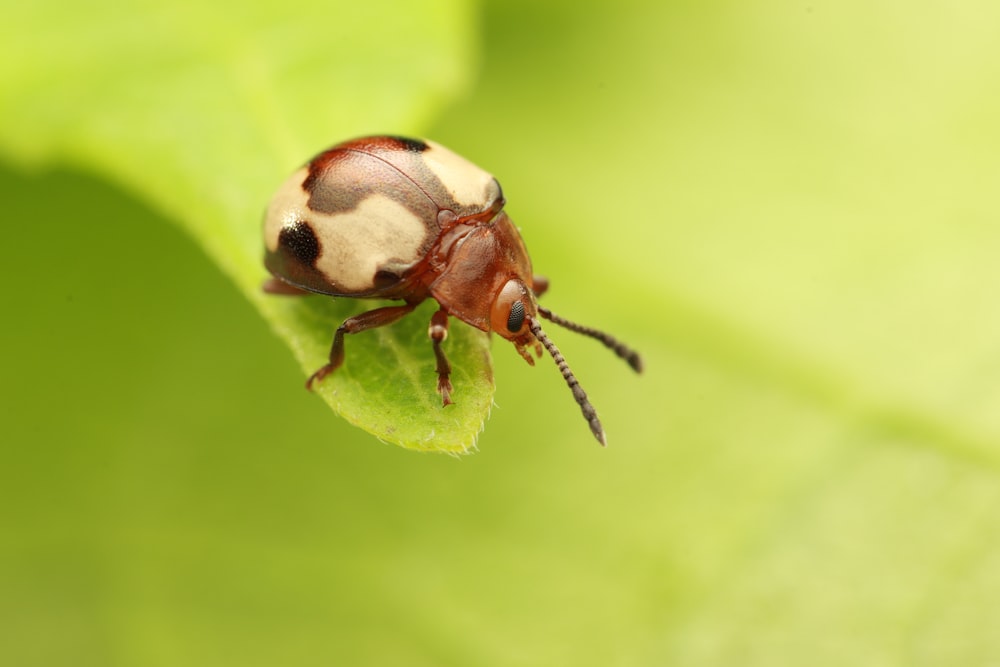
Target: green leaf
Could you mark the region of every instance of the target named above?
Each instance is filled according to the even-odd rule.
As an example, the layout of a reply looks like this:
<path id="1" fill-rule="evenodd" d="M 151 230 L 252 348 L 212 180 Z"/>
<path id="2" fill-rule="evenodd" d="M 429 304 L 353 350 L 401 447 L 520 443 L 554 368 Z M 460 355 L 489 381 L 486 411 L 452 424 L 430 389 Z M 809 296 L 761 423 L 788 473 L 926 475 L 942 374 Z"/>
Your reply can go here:
<path id="1" fill-rule="evenodd" d="M 261 216 L 270 195 L 287 174 L 328 145 L 361 133 L 419 133 L 435 110 L 461 90 L 476 59 L 471 30 L 472 8 L 465 0 L 405 4 L 376 2 L 239 3 L 91 3 L 75 5 L 52 1 L 22 4 L 4 11 L 9 30 L 0 48 L 0 148 L 22 163 L 75 165 L 125 185 L 186 229 L 289 344 L 307 373 L 324 364 L 333 331 L 355 304 L 330 305 L 317 298 L 292 300 L 263 295 Z M 462 452 L 473 446 L 491 405 L 493 389 L 486 335 L 460 324 L 452 327 L 446 348 L 455 370 L 455 404 L 443 410 L 437 395 L 425 317 L 418 314 L 395 326 L 349 340 L 346 366 L 317 392 L 345 418 L 386 441 L 417 449 Z"/>
<path id="2" fill-rule="evenodd" d="M 344 418 L 382 440 L 418 450 L 464 453 L 473 448 L 492 403 L 493 385 L 488 336 L 456 322 L 451 325 L 445 346 L 452 365 L 453 403 L 444 408 L 437 390 L 435 359 L 427 333 L 427 325 L 438 304 L 428 301 L 399 323 L 345 338 L 346 361 L 343 367 L 313 388 Z M 276 331 L 289 342 L 306 367 L 314 370 L 324 363 L 329 350 L 333 329 L 346 317 L 363 311 L 370 304 L 305 296 L 310 303 L 302 304 L 299 297 L 286 297 L 283 303 L 269 304 L 267 308 L 275 313 Z"/>

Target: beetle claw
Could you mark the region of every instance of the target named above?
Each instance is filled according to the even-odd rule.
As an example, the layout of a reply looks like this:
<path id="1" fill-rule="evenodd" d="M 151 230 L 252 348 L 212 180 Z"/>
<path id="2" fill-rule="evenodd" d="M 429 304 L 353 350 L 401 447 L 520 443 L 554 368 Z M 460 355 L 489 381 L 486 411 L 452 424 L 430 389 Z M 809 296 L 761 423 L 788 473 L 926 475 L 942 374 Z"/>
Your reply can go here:
<path id="1" fill-rule="evenodd" d="M 334 364 L 326 364 L 311 375 L 306 382 L 306 390 L 312 391 L 314 382 L 320 382 L 335 369 Z"/>
<path id="2" fill-rule="evenodd" d="M 442 398 L 442 408 L 452 404 L 451 393 L 453 391 L 453 387 L 448 377 L 439 377 L 437 389 Z"/>

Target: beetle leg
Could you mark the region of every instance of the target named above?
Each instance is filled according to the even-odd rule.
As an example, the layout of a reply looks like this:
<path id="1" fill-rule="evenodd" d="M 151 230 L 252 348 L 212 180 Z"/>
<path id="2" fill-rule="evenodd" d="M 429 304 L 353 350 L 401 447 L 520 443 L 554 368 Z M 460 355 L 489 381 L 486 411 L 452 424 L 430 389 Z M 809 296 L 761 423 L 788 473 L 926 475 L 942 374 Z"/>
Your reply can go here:
<path id="1" fill-rule="evenodd" d="M 306 383 L 306 388 L 311 390 L 314 382 L 320 381 L 341 366 L 344 360 L 344 335 L 358 333 L 363 331 L 388 325 L 400 319 L 411 312 L 416 307 L 417 303 L 409 303 L 399 306 L 387 306 L 368 311 L 349 318 L 340 325 L 335 333 L 329 357 L 329 362 L 312 374 Z"/>
<path id="2" fill-rule="evenodd" d="M 537 298 L 542 296 L 547 290 L 549 286 L 549 282 L 546 277 L 534 275 L 532 281 L 532 290 Z"/>
<path id="3" fill-rule="evenodd" d="M 441 347 L 441 343 L 447 338 L 448 322 L 448 314 L 443 308 L 433 314 L 429 327 L 428 334 L 432 341 L 437 363 L 438 384 L 437 388 L 442 397 L 443 407 L 452 404 L 450 394 L 453 390 L 450 380 L 451 367 Z"/>

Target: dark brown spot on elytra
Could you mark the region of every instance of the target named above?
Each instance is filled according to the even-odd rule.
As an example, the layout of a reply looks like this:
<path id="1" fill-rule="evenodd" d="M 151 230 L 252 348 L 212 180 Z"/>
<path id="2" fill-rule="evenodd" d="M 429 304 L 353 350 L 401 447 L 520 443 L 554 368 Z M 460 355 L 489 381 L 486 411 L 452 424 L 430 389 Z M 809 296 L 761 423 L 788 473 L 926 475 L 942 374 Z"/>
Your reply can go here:
<path id="1" fill-rule="evenodd" d="M 286 225 L 281 229 L 278 239 L 279 246 L 301 263 L 308 266 L 313 266 L 320 254 L 321 248 L 319 241 L 309 222 L 299 220 Z"/>
<path id="2" fill-rule="evenodd" d="M 397 144 L 399 148 L 413 152 L 421 152 L 425 151 L 430 147 L 425 142 L 421 140 L 398 136 L 386 136 L 387 144 L 393 142 Z"/>
<path id="3" fill-rule="evenodd" d="M 308 196 L 307 205 L 311 211 L 326 214 L 349 213 L 368 197 L 375 195 L 386 197 L 404 206 L 429 225 L 429 235 L 439 232 L 437 216 L 440 210 L 453 211 L 457 217 L 476 216 L 494 202 L 476 202 L 462 205 L 455 201 L 449 189 L 428 166 L 422 153 L 431 150 L 429 144 L 421 140 L 397 136 L 374 136 L 355 139 L 336 145 L 314 157 L 308 165 L 308 172 L 302 183 L 302 189 Z"/>

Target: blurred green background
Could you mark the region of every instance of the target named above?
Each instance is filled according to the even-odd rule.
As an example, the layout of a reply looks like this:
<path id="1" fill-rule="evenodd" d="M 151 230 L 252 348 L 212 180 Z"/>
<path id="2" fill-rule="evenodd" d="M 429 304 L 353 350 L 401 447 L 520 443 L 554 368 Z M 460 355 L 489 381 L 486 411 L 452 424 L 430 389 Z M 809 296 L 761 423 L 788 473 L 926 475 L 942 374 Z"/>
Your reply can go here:
<path id="1" fill-rule="evenodd" d="M 244 6 L 237 12 L 152 3 L 80 16 L 59 6 L 3 9 L 16 27 L 0 65 L 0 190 L 5 212 L 0 402 L 0 665 L 992 665 L 1000 659 L 1000 349 L 998 185 L 1000 181 L 1000 5 L 987 2 L 765 2 L 443 2 Z M 389 447 L 343 421 L 301 387 L 304 374 L 246 296 L 264 275 L 257 258 L 259 214 L 282 175 L 322 146 L 359 133 L 389 131 L 430 136 L 497 174 L 539 271 L 553 282 L 545 301 L 555 311 L 614 333 L 643 351 L 648 371 L 638 378 L 597 344 L 549 327 L 601 413 L 611 447 L 596 447 L 551 362 L 530 369 L 503 341 L 494 341 L 496 405 L 474 455 L 458 459 Z M 218 106 L 214 56 L 247 97 Z M 241 232 L 210 227 L 216 213 Z M 257 85 L 278 71 L 283 85 Z"/>

